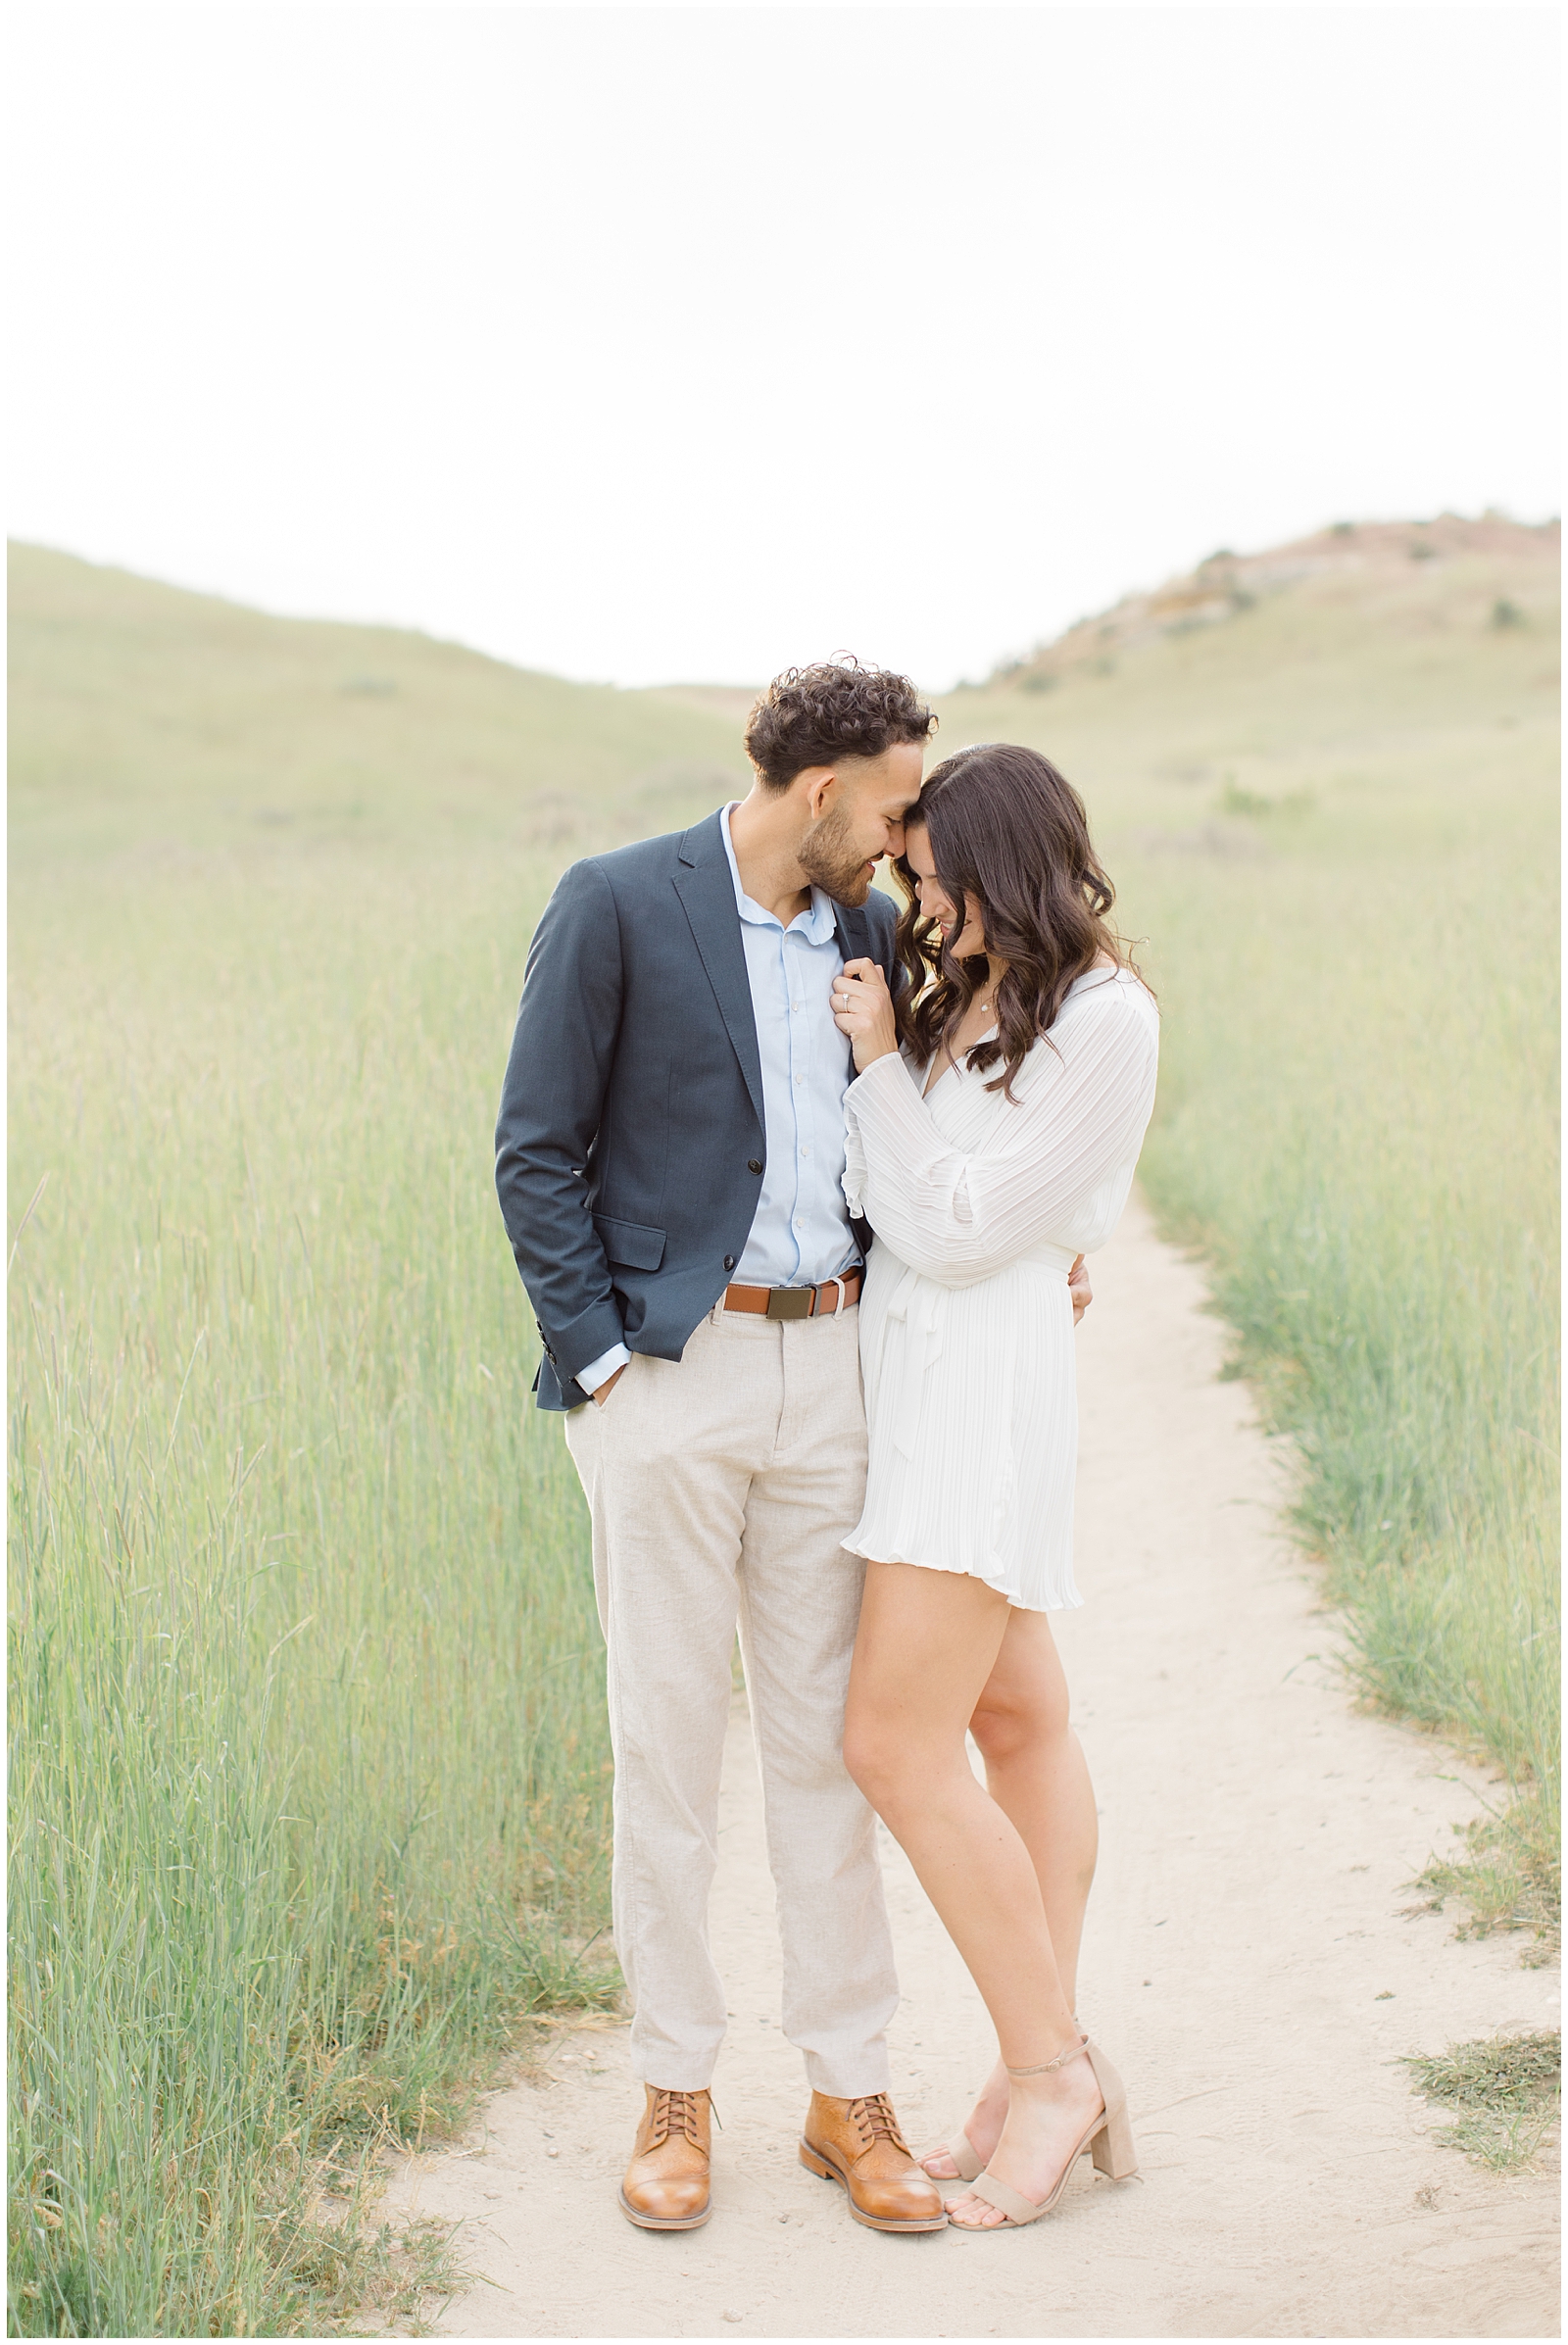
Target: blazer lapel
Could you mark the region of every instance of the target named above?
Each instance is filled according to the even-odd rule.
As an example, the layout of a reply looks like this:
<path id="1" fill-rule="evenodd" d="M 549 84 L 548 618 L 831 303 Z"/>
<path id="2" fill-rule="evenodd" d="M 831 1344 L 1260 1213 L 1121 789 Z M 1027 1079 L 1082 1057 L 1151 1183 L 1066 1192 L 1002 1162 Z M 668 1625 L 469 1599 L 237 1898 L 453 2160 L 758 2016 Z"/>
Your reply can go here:
<path id="1" fill-rule="evenodd" d="M 759 1122 L 765 1127 L 760 1063 L 752 995 L 732 879 L 719 829 L 721 816 L 716 813 L 684 834 L 679 851 L 679 867 L 673 881 L 741 1068 Z"/>
<path id="2" fill-rule="evenodd" d="M 857 958 L 875 957 L 868 923 L 862 910 L 841 904 L 835 899 L 834 907 L 836 935 L 842 956 L 846 964 Z M 856 1078 L 853 1044 L 846 1038 L 848 1077 L 852 1084 Z"/>
<path id="3" fill-rule="evenodd" d="M 874 957 L 869 928 L 863 910 L 834 902 L 835 925 L 841 953 L 846 963 L 855 958 Z"/>

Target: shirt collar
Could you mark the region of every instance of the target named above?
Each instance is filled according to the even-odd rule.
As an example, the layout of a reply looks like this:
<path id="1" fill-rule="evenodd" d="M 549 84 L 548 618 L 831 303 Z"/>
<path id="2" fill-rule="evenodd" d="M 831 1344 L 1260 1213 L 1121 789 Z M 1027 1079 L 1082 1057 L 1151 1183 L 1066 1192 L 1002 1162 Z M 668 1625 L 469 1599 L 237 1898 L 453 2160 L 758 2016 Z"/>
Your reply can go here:
<path id="1" fill-rule="evenodd" d="M 734 888 L 738 911 L 742 920 L 754 925 L 769 925 L 783 929 L 784 924 L 746 894 L 741 879 L 730 830 L 730 817 L 738 802 L 730 802 L 721 810 L 721 835 Z M 802 932 L 810 944 L 823 944 L 836 935 L 836 919 L 832 900 L 814 884 L 810 888 L 811 907 L 809 912 L 799 914 L 789 925 L 790 930 Z"/>

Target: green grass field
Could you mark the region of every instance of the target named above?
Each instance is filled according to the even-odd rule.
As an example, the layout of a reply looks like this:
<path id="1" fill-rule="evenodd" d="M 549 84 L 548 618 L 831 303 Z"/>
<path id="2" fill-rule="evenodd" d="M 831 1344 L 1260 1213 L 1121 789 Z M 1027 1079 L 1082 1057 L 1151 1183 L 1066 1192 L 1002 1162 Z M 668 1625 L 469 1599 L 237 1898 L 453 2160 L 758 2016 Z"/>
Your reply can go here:
<path id="1" fill-rule="evenodd" d="M 314 2220 L 377 2139 L 440 2126 L 536 2011 L 600 1994 L 608 1761 L 582 1507 L 556 1430 L 529 1409 L 536 1343 L 493 1203 L 489 1129 L 529 931 L 555 874 L 575 853 L 692 819 L 744 781 L 733 697 L 576 688 L 392 632 L 281 622 L 24 548 L 13 552 L 11 1221 L 12 1385 L 12 2326 L 29 2333 L 317 2333 L 396 2273 Z M 1144 1178 L 1168 1227 L 1206 1246 L 1244 1364 L 1302 1447 L 1301 1522 L 1347 1600 L 1369 1691 L 1482 1747 L 1520 1794 L 1498 1848 L 1469 1852 L 1492 1880 L 1493 1919 L 1544 1913 L 1557 1739 L 1549 1532 L 1554 1513 L 1554 549 L 1524 534 L 1237 598 L 1234 617 L 1101 647 L 946 703 L 942 740 L 1033 739 L 1080 781 L 1165 1013 L 1163 1089 Z"/>

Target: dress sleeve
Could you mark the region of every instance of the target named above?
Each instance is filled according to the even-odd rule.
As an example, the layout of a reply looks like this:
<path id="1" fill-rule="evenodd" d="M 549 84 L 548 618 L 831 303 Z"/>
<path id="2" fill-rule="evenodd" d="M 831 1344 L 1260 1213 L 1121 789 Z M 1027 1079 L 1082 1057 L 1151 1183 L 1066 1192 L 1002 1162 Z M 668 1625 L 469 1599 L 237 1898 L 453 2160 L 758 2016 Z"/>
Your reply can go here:
<path id="1" fill-rule="evenodd" d="M 1015 1087 L 1016 1103 L 1003 1101 L 984 1148 L 965 1154 L 946 1142 L 903 1057 L 892 1052 L 875 1061 L 848 1091 L 851 1138 L 846 1190 L 855 1179 L 859 1209 L 898 1254 L 940 1284 L 960 1288 L 992 1276 L 1065 1220 L 1138 1151 L 1152 1103 L 1158 1032 L 1146 1005 L 1123 981 L 1089 995 L 1032 1052 Z"/>
<path id="2" fill-rule="evenodd" d="M 867 1177 L 866 1157 L 855 1103 L 855 1086 L 846 1094 L 846 1165 L 842 1180 L 842 1186 L 851 1216 L 862 1218 L 866 1210 L 865 1199 Z"/>

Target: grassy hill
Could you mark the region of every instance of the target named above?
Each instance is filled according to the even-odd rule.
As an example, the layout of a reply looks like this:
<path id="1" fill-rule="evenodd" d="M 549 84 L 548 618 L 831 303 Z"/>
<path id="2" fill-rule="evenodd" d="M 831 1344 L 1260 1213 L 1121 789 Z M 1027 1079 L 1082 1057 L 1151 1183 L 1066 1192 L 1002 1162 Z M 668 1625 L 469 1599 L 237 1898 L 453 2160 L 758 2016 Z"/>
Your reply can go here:
<path id="1" fill-rule="evenodd" d="M 322 841 L 380 849 L 420 840 L 563 862 L 586 842 L 646 833 L 704 811 L 747 778 L 739 741 L 748 695 L 725 687 L 628 692 L 563 682 L 406 631 L 276 618 L 38 548 L 11 547 L 12 849 L 26 864 L 59 852 L 95 860 L 126 850 L 268 852 Z M 1263 556 L 1215 555 L 1190 575 L 1080 623 L 1033 656 L 941 701 L 939 752 L 993 729 L 1052 746 L 1111 829 L 1148 814 L 1174 835 L 1203 824 L 1355 789 L 1380 758 L 1410 757 L 1429 735 L 1451 757 L 1456 725 L 1489 773 L 1530 749 L 1493 738 L 1515 728 L 1538 742 L 1556 709 L 1560 530 L 1446 516 L 1426 524 L 1348 524 Z"/>
<path id="2" fill-rule="evenodd" d="M 579 838 L 637 837 L 704 811 L 747 775 L 734 724 L 671 700 L 567 683 L 408 631 L 280 619 L 31 546 L 10 548 L 12 847 L 26 868 L 61 854 L 95 861 L 127 851 L 269 853 L 327 842 L 380 852 L 424 844 L 514 858 L 570 850 Z"/>
<path id="3" fill-rule="evenodd" d="M 1152 591 L 1130 594 L 1109 610 L 1080 621 L 1024 660 L 999 666 L 991 681 L 1034 691 L 1050 690 L 1076 676 L 1112 674 L 1120 660 L 1151 646 L 1228 626 L 1260 606 L 1282 604 L 1289 639 L 1321 652 L 1349 631 L 1363 640 L 1369 622 L 1378 628 L 1386 660 L 1398 638 L 1416 640 L 1487 623 L 1501 631 L 1549 622 L 1559 587 L 1560 523 L 1526 526 L 1493 513 L 1476 519 L 1445 514 L 1422 522 L 1340 523 L 1292 544 L 1245 556 L 1221 548 L 1189 572 Z"/>
<path id="4" fill-rule="evenodd" d="M 1047 745 L 1089 793 L 1102 827 L 1152 822 L 1146 849 L 1252 855 L 1273 833 L 1256 825 L 1271 814 L 1333 825 L 1337 811 L 1375 821 L 1380 805 L 1396 824 L 1408 790 L 1426 819 L 1463 819 L 1490 792 L 1538 784 L 1557 710 L 1560 528 L 1446 518 L 1425 525 L 1347 525 L 1275 552 L 1242 559 L 1221 554 L 1155 593 L 1132 597 L 943 706 L 945 744 L 993 730 Z"/>
<path id="5" fill-rule="evenodd" d="M 30 548 L 12 549 L 11 1067 L 12 1663 L 14 2322 L 30 2333 L 321 2333 L 374 2288 L 394 2312 L 412 2273 L 315 2217 L 320 2188 L 354 2189 L 377 2143 L 450 2123 L 535 2010 L 600 1996 L 608 1753 L 581 1502 L 558 1437 L 529 1407 L 536 1342 L 499 1226 L 489 1173 L 493 1110 L 532 919 L 562 865 L 586 848 L 687 821 L 744 785 L 743 694 L 578 687 L 397 631 L 279 620 Z M 1004 737 L 1045 747 L 1081 787 L 1163 1013 L 1161 1097 L 1142 1174 L 1169 1228 L 1204 1246 L 1245 1365 L 1303 1455 L 1298 1516 L 1348 1617 L 1367 1692 L 1488 1752 L 1516 1796 L 1499 1827 L 1432 1877 L 1530 1946 L 1555 1910 L 1556 531 L 1446 520 L 1332 532 L 1275 556 L 1215 559 L 941 705 L 941 748 Z"/>

